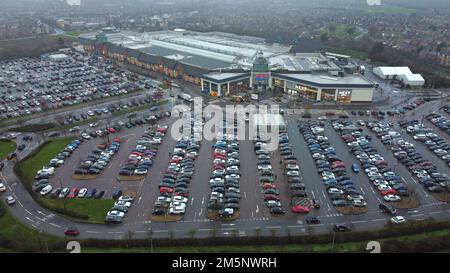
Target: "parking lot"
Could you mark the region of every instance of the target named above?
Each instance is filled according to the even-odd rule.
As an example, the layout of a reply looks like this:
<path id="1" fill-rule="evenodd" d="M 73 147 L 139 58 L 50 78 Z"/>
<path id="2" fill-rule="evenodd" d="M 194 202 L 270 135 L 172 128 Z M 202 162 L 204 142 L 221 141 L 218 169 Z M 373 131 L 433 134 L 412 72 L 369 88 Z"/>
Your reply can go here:
<path id="1" fill-rule="evenodd" d="M 93 100 L 132 93 L 139 89 L 140 85 L 136 83 L 137 77 L 127 72 L 113 73 L 107 72 L 103 67 L 107 65 L 100 60 L 88 59 L 75 52 L 71 52 L 61 59 L 52 59 L 48 56 L 36 58 L 26 58 L 0 62 L 0 106 L 1 120 L 59 108 Z"/>

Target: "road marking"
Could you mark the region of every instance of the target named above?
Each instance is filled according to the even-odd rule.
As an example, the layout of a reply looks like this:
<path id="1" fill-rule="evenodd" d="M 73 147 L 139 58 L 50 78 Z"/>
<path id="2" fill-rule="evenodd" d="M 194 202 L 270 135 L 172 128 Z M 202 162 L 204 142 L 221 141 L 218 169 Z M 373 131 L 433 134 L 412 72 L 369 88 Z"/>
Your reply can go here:
<path id="1" fill-rule="evenodd" d="M 35 218 L 42 222 L 45 222 L 45 219 L 40 218 L 36 216 L 35 217 Z"/>
<path id="2" fill-rule="evenodd" d="M 42 212 L 38 210 L 37 213 L 45 216 L 47 215 Z"/>
<path id="3" fill-rule="evenodd" d="M 315 195 L 313 189 L 311 192 L 314 199 L 315 199 Z"/>
<path id="4" fill-rule="evenodd" d="M 145 233 L 147 231 L 135 231 L 135 233 Z"/>
<path id="5" fill-rule="evenodd" d="M 359 220 L 361 221 L 352 221 L 353 224 L 361 223 L 365 223 L 368 221 L 364 220 Z"/>
<path id="6" fill-rule="evenodd" d="M 259 211 L 259 207 L 260 206 L 256 205 L 256 211 L 254 212 L 258 213 Z"/>
<path id="7" fill-rule="evenodd" d="M 324 191 L 322 190 L 323 197 L 326 199 L 326 196 Z"/>
<path id="8" fill-rule="evenodd" d="M 268 226 L 265 228 L 270 229 L 279 229 L 282 227 L 280 226 Z"/>
<path id="9" fill-rule="evenodd" d="M 203 207 L 198 214 L 200 217 L 203 211 Z"/>
<path id="10" fill-rule="evenodd" d="M 201 202 L 203 206 L 205 200 L 204 196 L 203 198 L 202 196 L 202 202 Z"/>
<path id="11" fill-rule="evenodd" d="M 376 194 L 375 190 L 371 187 L 370 188 L 374 195 L 376 195 Z"/>
<path id="12" fill-rule="evenodd" d="M 237 224 L 232 223 L 228 223 L 230 224 L 220 224 L 223 226 L 233 226 Z"/>
<path id="13" fill-rule="evenodd" d="M 363 194 L 364 195 L 366 195 L 362 187 L 360 187 L 361 191 Z"/>
<path id="14" fill-rule="evenodd" d="M 157 233 L 168 232 L 168 230 L 156 230 L 153 232 Z"/>
<path id="15" fill-rule="evenodd" d="M 254 214 L 253 211 L 251 212 L 252 218 L 254 218 Z"/>
<path id="16" fill-rule="evenodd" d="M 191 205 L 192 205 L 194 201 L 194 197 L 192 197 L 191 201 Z"/>
<path id="17" fill-rule="evenodd" d="M 213 230 L 211 229 L 199 229 L 197 230 L 202 232 L 203 231 L 208 231 L 206 232 Z"/>
<path id="18" fill-rule="evenodd" d="M 18 200 L 19 201 L 17 201 L 22 208 L 24 207 L 22 203 Z"/>
<path id="19" fill-rule="evenodd" d="M 34 223 L 34 220 L 30 219 L 32 218 L 26 217 L 24 218 Z"/>
<path id="20" fill-rule="evenodd" d="M 61 226 L 53 223 L 49 223 L 49 224 L 58 228 L 61 228 Z"/>
<path id="21" fill-rule="evenodd" d="M 325 203 L 327 204 L 328 211 L 331 211 L 331 207 L 330 207 L 329 203 Z"/>
<path id="22" fill-rule="evenodd" d="M 86 233 L 90 233 L 99 234 L 102 232 L 96 231 L 86 231 Z"/>
<path id="23" fill-rule="evenodd" d="M 289 228 L 301 228 L 304 226 L 298 225 L 294 226 L 286 226 Z"/>
<path id="24" fill-rule="evenodd" d="M 414 214 L 416 215 L 411 215 L 411 217 L 420 217 L 425 215 L 423 214 Z"/>
<path id="25" fill-rule="evenodd" d="M 438 211 L 434 212 L 431 212 L 428 214 L 432 215 L 442 213 L 442 211 Z"/>
<path id="26" fill-rule="evenodd" d="M 106 232 L 109 234 L 123 234 L 123 232 Z"/>
<path id="27" fill-rule="evenodd" d="M 415 211 L 408 211 L 408 213 L 416 213 L 420 211 L 417 210 L 413 210 Z"/>

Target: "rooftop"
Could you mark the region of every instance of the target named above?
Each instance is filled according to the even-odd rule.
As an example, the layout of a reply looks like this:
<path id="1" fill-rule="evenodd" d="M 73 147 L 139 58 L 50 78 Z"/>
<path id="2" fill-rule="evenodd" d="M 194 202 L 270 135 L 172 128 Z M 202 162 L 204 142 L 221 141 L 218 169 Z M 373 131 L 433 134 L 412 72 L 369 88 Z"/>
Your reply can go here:
<path id="1" fill-rule="evenodd" d="M 314 86 L 323 87 L 345 87 L 350 86 L 355 87 L 372 87 L 374 83 L 372 83 L 360 76 L 356 75 L 347 75 L 344 77 L 333 77 L 325 75 L 315 74 L 298 74 L 292 73 L 294 74 L 288 73 L 290 74 L 284 73 L 274 73 L 274 76 L 278 76 L 285 79 L 301 83 L 310 84 Z"/>

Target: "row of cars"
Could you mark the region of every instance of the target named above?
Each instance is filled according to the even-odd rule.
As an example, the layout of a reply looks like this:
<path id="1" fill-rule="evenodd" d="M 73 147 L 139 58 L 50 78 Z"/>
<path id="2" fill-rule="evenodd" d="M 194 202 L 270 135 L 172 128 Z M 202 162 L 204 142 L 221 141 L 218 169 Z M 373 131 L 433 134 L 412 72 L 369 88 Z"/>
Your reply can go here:
<path id="1" fill-rule="evenodd" d="M 54 187 L 50 185 L 46 185 L 39 193 L 43 196 L 49 196 L 53 198 L 67 198 L 72 199 L 76 198 L 99 199 L 103 197 L 105 193 L 105 191 L 94 188 L 90 189 L 86 188 L 81 188 L 75 187 L 71 188 L 65 187 Z"/>
<path id="2" fill-rule="evenodd" d="M 105 168 L 109 163 L 114 155 L 118 152 L 122 140 L 119 138 L 115 138 L 109 143 L 104 143 L 96 145 L 96 148 L 92 149 L 91 154 L 89 154 L 85 160 L 81 162 L 79 166 L 74 171 L 74 175 L 99 175 Z"/>
<path id="3" fill-rule="evenodd" d="M 32 191 L 41 193 L 41 195 L 45 195 L 49 193 L 53 190 L 49 180 L 50 176 L 54 175 L 56 169 L 64 164 L 65 160 L 71 156 L 72 154 L 83 142 L 79 139 L 75 139 L 70 143 L 53 158 L 50 160 L 48 165 L 43 167 L 41 170 L 37 171 L 36 175 L 32 184 Z"/>
<path id="4" fill-rule="evenodd" d="M 113 199 L 117 199 L 116 200 L 113 206 L 107 213 L 104 221 L 105 223 L 118 224 L 122 223 L 125 216 L 128 211 L 131 207 L 134 200 L 133 196 L 128 196 L 122 195 L 122 191 L 121 190 L 117 190 L 117 191 L 113 193 Z"/>
<path id="5" fill-rule="evenodd" d="M 447 117 L 443 115 L 435 113 L 433 113 L 426 116 L 427 121 L 428 120 L 432 123 L 442 131 L 450 135 L 450 118 Z M 450 111 L 450 107 L 448 109 L 449 113 Z"/>
<path id="6" fill-rule="evenodd" d="M 147 175 L 148 169 L 153 165 L 153 161 L 158 153 L 158 147 L 165 135 L 168 127 L 166 126 L 160 126 L 154 131 L 145 131 L 141 137 L 137 142 L 136 146 L 131 152 L 126 161 L 121 168 L 118 175 L 125 176 L 142 176 Z"/>
<path id="7" fill-rule="evenodd" d="M 234 128 L 234 132 L 236 132 L 237 121 L 232 125 L 227 123 L 226 119 L 224 119 L 221 126 L 222 130 L 216 137 L 216 142 L 212 145 L 213 153 L 212 157 L 213 167 L 209 182 L 210 190 L 210 194 L 207 206 L 208 210 L 217 211 L 219 216 L 224 218 L 233 217 L 236 212 L 240 210 L 240 205 L 239 205 L 241 197 L 240 190 L 240 180 L 241 176 L 240 169 L 240 161 L 239 142 L 237 136 L 234 134 L 227 134 L 227 128 L 231 127 Z"/>
<path id="8" fill-rule="evenodd" d="M 257 167 L 259 171 L 259 180 L 262 191 L 264 195 L 264 201 L 265 205 L 269 208 L 271 214 L 276 215 L 281 215 L 285 214 L 285 210 L 282 206 L 279 195 L 280 193 L 276 183 L 276 176 L 273 170 L 270 160 L 272 153 L 268 151 L 265 137 L 259 132 L 258 133 L 256 139 L 254 142 L 254 149 L 256 154 L 257 160 Z"/>
<path id="9" fill-rule="evenodd" d="M 195 169 L 195 161 L 198 156 L 200 145 L 200 136 L 203 124 L 202 121 L 194 119 L 188 119 L 183 122 L 189 122 L 191 126 L 191 131 L 187 134 L 182 135 L 175 145 L 173 152 L 169 154 L 170 161 L 168 167 L 164 173 L 163 177 L 158 186 L 160 195 L 156 199 L 152 213 L 154 215 L 184 215 L 186 210 L 189 193 L 189 188 Z"/>
<path id="10" fill-rule="evenodd" d="M 308 148 L 312 157 L 315 162 L 318 173 L 321 175 L 323 183 L 332 202 L 332 205 L 336 207 L 346 207 L 350 206 L 357 207 L 366 207 L 367 203 L 363 194 L 359 191 L 350 177 L 348 176 L 345 163 L 338 156 L 335 149 L 330 143 L 328 139 L 325 135 L 325 130 L 322 124 L 313 121 L 303 122 L 300 121 L 298 125 L 300 131 L 308 145 Z"/>
<path id="11" fill-rule="evenodd" d="M 402 180 L 389 165 L 388 161 L 384 159 L 377 150 L 371 143 L 371 137 L 367 135 L 363 136 L 362 129 L 358 125 L 351 121 L 333 121 L 332 126 L 340 135 L 343 141 L 346 143 L 349 150 L 359 161 L 365 174 L 368 176 L 369 180 L 386 202 L 396 202 L 401 201 L 402 197 L 410 196 L 409 190 Z M 356 164 L 353 169 L 354 171 L 358 168 Z M 382 124 L 390 125 L 386 123 L 379 123 Z"/>
<path id="12" fill-rule="evenodd" d="M 436 134 L 435 134 L 433 128 L 427 127 L 422 123 L 417 120 L 412 120 L 410 121 L 401 121 L 400 124 L 402 128 L 406 128 L 406 131 L 412 135 L 415 140 L 423 142 L 431 152 L 446 162 L 450 168 L 450 144 L 445 139 L 440 137 Z M 428 114 L 427 118 L 431 116 Z"/>
<path id="13" fill-rule="evenodd" d="M 413 176 L 418 178 L 419 183 L 423 185 L 427 191 L 435 193 L 441 193 L 448 185 L 448 177 L 444 176 L 444 174 L 438 172 L 436 167 L 433 162 L 424 158 L 415 148 L 413 144 L 403 139 L 400 133 L 396 131 L 388 125 L 377 123 L 368 123 L 368 127 L 373 131 L 378 131 L 377 136 L 382 139 L 382 142 L 389 147 L 394 157 L 408 169 Z M 395 183 L 392 187 L 395 189 L 398 188 L 398 194 L 402 193 Z M 400 182 L 398 184 L 403 185 Z"/>

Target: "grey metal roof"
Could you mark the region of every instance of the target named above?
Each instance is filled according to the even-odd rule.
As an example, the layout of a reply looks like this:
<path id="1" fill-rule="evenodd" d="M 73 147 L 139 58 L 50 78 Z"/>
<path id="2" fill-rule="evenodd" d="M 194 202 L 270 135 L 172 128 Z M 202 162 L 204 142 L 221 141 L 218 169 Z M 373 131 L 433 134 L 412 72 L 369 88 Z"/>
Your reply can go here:
<path id="1" fill-rule="evenodd" d="M 177 50 L 162 47 L 158 46 L 152 46 L 150 47 L 139 49 L 143 52 L 158 56 L 163 56 L 163 57 L 177 54 L 189 57 L 182 59 L 177 61 L 182 63 L 189 64 L 209 69 L 214 69 L 230 67 L 232 63 L 219 60 L 189 53 Z"/>
<path id="2" fill-rule="evenodd" d="M 352 75 L 343 77 L 331 77 L 327 75 L 311 74 L 286 74 L 272 73 L 272 76 L 294 82 L 306 84 L 319 87 L 335 87 L 358 88 L 372 88 L 373 84 L 361 77 Z"/>

